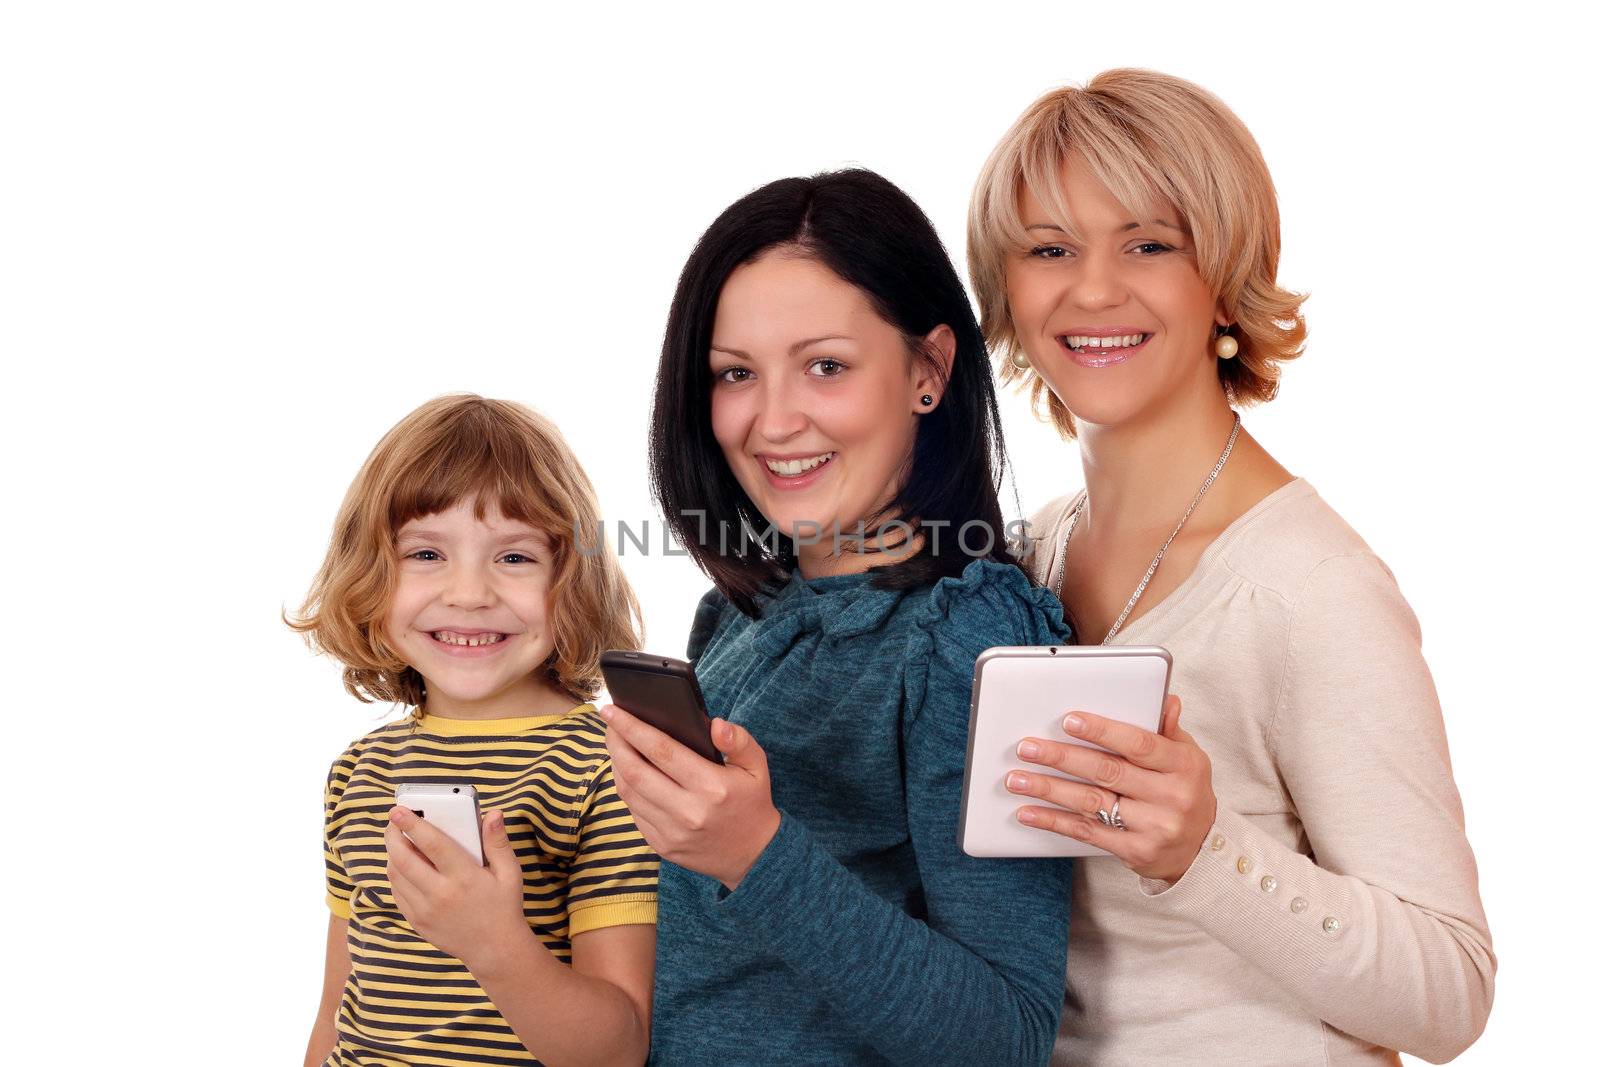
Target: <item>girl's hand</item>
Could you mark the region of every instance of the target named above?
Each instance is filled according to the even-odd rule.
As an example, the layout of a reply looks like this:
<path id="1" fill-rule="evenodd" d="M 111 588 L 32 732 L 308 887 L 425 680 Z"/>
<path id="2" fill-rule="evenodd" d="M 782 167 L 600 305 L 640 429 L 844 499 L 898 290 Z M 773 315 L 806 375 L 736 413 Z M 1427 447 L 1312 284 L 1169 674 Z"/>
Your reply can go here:
<path id="1" fill-rule="evenodd" d="M 716 879 L 731 891 L 735 889 L 776 833 L 781 818 L 773 803 L 765 753 L 745 729 L 721 719 L 712 719 L 712 740 L 728 761 L 721 767 L 612 704 L 599 709 L 608 726 L 606 737 L 618 793 L 647 841 L 664 859 Z"/>
<path id="2" fill-rule="evenodd" d="M 1084 779 L 1090 784 L 1063 780 L 1054 776 L 1014 771 L 1007 775 L 1006 787 L 1013 793 L 1042 799 L 1052 806 L 1026 806 L 1016 812 L 1020 822 L 1080 840 L 1108 851 L 1141 876 L 1171 883 L 1181 879 L 1199 852 L 1216 817 L 1217 800 L 1212 787 L 1210 761 L 1193 737 L 1178 727 L 1181 704 L 1176 696 L 1168 696 L 1160 735 L 1086 712 L 1071 712 L 1063 722 L 1068 733 L 1109 751 L 1027 737 L 1017 748 L 1021 759 Z M 1118 813 L 1127 828 L 1123 831 L 1100 823 L 1096 810 L 1110 811 L 1120 798 Z"/>
<path id="3" fill-rule="evenodd" d="M 387 872 L 397 907 L 419 935 L 473 969 L 476 961 L 530 933 L 523 911 L 523 870 L 506 833 L 503 813 L 495 809 L 482 816 L 482 839 L 488 867 L 479 866 L 458 843 L 405 807 L 392 807 L 385 836 L 388 858 Z"/>

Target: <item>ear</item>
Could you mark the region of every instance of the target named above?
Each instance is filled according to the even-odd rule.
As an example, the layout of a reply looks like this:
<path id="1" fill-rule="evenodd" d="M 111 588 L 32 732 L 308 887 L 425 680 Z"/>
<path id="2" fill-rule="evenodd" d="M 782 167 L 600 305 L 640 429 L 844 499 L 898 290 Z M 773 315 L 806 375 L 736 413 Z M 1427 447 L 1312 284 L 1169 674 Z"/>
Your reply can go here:
<path id="1" fill-rule="evenodd" d="M 957 345 L 954 331 L 947 325 L 941 324 L 928 333 L 920 342 L 921 351 L 937 365 L 937 374 L 923 358 L 916 359 L 916 376 L 913 387 L 913 412 L 926 413 L 937 407 L 950 377 Z M 935 399 L 932 405 L 923 405 L 919 399 L 924 395 L 930 395 Z"/>
<path id="2" fill-rule="evenodd" d="M 1224 330 L 1232 326 L 1235 321 L 1223 304 L 1222 300 L 1219 298 L 1216 303 L 1214 313 L 1214 322 L 1216 326 Z"/>

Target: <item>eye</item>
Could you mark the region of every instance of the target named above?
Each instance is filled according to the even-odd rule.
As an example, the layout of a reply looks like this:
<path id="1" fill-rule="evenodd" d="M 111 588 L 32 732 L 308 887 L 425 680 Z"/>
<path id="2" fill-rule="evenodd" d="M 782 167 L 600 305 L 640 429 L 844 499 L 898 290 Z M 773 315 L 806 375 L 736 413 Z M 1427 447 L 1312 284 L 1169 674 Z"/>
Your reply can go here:
<path id="1" fill-rule="evenodd" d="M 437 561 L 442 558 L 435 550 L 429 549 L 420 549 L 409 553 L 404 557 L 408 559 L 415 559 L 428 562 Z"/>
<path id="2" fill-rule="evenodd" d="M 730 384 L 737 384 L 748 380 L 752 375 L 748 368 L 738 366 L 734 366 L 715 373 L 715 377 L 718 382 Z"/>
<path id="3" fill-rule="evenodd" d="M 532 556 L 524 553 L 516 552 L 510 552 L 501 557 L 501 562 L 515 564 L 524 563 L 537 564 L 538 560 Z"/>
<path id="4" fill-rule="evenodd" d="M 1155 241 L 1145 241 L 1136 245 L 1133 250 L 1142 255 L 1155 255 L 1172 251 L 1171 246 Z"/>
<path id="5" fill-rule="evenodd" d="M 1066 249 L 1058 245 L 1039 245 L 1029 250 L 1028 255 L 1033 258 L 1052 259 L 1064 258 L 1068 253 Z"/>
<path id="6" fill-rule="evenodd" d="M 807 367 L 807 373 L 822 377 L 834 377 L 842 373 L 846 368 L 844 364 L 831 358 L 823 358 L 814 361 Z"/>

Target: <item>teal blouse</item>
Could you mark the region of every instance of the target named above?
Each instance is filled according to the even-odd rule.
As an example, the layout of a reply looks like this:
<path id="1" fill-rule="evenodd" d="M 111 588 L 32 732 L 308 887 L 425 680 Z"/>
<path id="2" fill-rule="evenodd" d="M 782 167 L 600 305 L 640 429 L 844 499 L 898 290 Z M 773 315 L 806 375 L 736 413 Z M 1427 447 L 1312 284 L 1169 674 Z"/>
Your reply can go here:
<path id="1" fill-rule="evenodd" d="M 1067 634 L 1058 600 L 1011 566 L 974 560 L 960 576 L 910 590 L 877 589 L 865 574 L 805 580 L 796 573 L 752 620 L 714 591 L 701 600 L 688 647 L 711 712 L 747 727 L 767 754 L 780 829 L 732 894 L 715 880 L 663 861 L 660 879 L 652 1064 L 1046 1064 L 1064 998 L 1071 860 L 973 859 L 956 843 L 972 677 L 976 656 L 991 646 L 1064 643 Z"/>

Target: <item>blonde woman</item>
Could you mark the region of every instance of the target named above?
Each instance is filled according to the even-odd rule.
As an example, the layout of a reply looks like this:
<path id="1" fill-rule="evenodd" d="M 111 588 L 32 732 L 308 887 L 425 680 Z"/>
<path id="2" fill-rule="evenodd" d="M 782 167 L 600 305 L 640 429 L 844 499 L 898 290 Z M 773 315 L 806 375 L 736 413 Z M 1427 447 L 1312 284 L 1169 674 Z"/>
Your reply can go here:
<path id="1" fill-rule="evenodd" d="M 999 143 L 979 179 L 969 219 L 969 252 L 984 328 L 1010 379 L 1026 382 L 1064 436 L 1078 440 L 1086 489 L 1050 503 L 1032 520 L 1032 572 L 1068 605 L 1083 642 L 1158 644 L 1172 651 L 1174 700 L 1160 736 L 1064 707 L 1061 728 L 1108 751 L 1019 737 L 1017 770 L 1007 778 L 1024 823 L 1104 847 L 1113 856 L 1078 863 L 1072 902 L 1067 1000 L 1055 1061 L 1102 1064 L 1189 1062 L 1298 1064 L 1397 1063 L 1397 1050 L 1444 1062 L 1479 1036 L 1491 1004 L 1495 964 L 1434 687 L 1421 654 L 1417 623 L 1385 565 L 1306 481 L 1287 472 L 1240 424 L 1235 409 L 1274 396 L 1280 362 L 1299 356 L 1305 335 L 1299 297 L 1277 287 L 1278 219 L 1271 179 L 1252 136 L 1222 103 L 1194 85 L 1149 71 L 1117 70 L 1036 100 Z M 1082 777 L 1086 786 L 1030 771 L 1041 767 Z"/>

